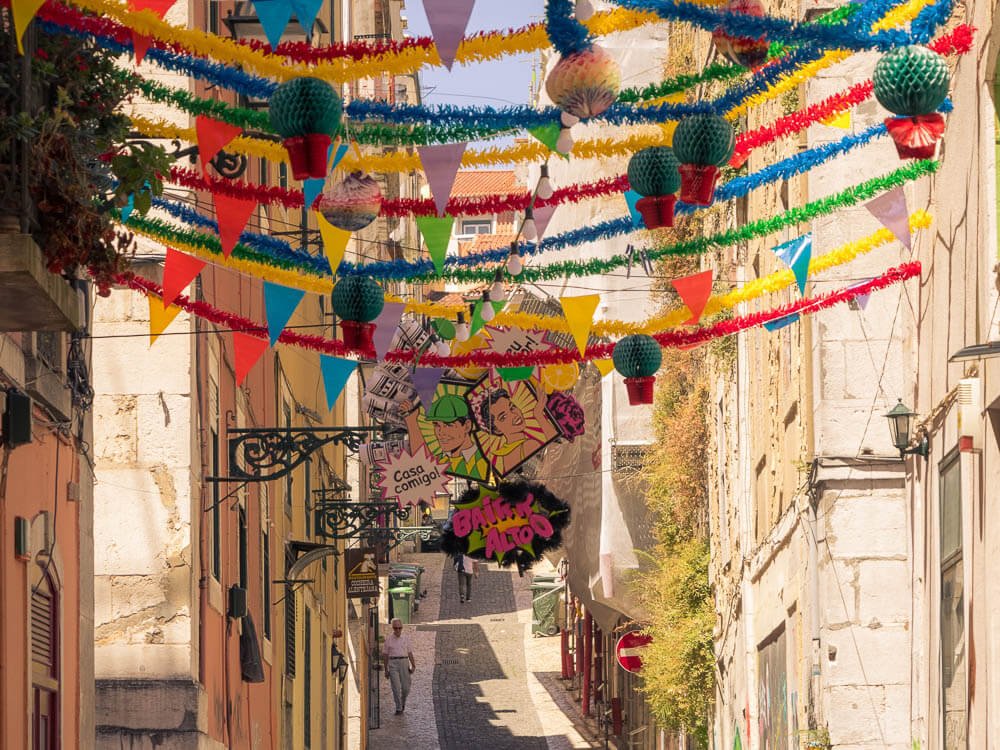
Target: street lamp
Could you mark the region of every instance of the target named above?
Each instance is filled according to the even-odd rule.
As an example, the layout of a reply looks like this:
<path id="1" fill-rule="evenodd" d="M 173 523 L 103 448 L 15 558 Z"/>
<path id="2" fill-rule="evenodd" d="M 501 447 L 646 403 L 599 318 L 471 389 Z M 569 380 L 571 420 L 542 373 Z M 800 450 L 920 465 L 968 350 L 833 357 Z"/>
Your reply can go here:
<path id="1" fill-rule="evenodd" d="M 345 657 L 338 649 L 335 643 L 331 643 L 331 671 L 337 674 L 340 683 L 343 683 L 346 678 L 348 667 L 348 663 Z"/>
<path id="2" fill-rule="evenodd" d="M 912 421 L 917 414 L 913 412 L 899 399 L 897 404 L 889 412 L 884 415 L 889 421 L 889 426 L 892 440 L 895 447 L 899 450 L 901 459 L 908 454 L 920 455 L 927 459 L 929 452 L 929 444 L 926 434 L 922 435 L 919 443 L 910 449 Z"/>

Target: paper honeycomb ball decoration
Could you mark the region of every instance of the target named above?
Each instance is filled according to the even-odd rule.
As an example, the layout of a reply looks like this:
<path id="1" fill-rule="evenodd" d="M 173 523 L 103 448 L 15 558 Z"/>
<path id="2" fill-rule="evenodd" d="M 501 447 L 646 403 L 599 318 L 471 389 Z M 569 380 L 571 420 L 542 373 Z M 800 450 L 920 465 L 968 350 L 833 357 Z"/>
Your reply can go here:
<path id="1" fill-rule="evenodd" d="M 299 77 L 280 84 L 270 97 L 269 112 L 271 124 L 275 131 L 285 138 L 321 133 L 331 136 L 338 130 L 342 113 L 342 101 L 331 85 L 320 79 L 311 77 Z"/>
<path id="2" fill-rule="evenodd" d="M 382 311 L 384 304 L 384 291 L 371 277 L 353 275 L 341 278 L 334 287 L 332 294 L 332 305 L 335 313 L 345 321 L 366 322 L 373 321 Z"/>
<path id="3" fill-rule="evenodd" d="M 898 115 L 913 116 L 931 114 L 943 103 L 948 94 L 950 76 L 946 62 L 939 54 L 924 46 L 908 45 L 896 48 L 883 55 L 876 65 L 873 76 L 875 96 L 886 109 Z"/>
<path id="4" fill-rule="evenodd" d="M 378 215 L 381 209 L 383 197 L 377 181 L 373 178 L 360 172 L 355 172 L 350 174 L 322 196 L 318 205 L 319 212 L 334 226 L 345 231 L 357 231 L 371 224 Z"/>
<path id="5" fill-rule="evenodd" d="M 630 187 L 642 196 L 659 196 L 676 193 L 680 186 L 679 163 L 671 147 L 655 146 L 643 149 L 635 153 L 630 159 L 627 170 Z"/>
<path id="6" fill-rule="evenodd" d="M 565 56 L 553 67 L 546 80 L 546 90 L 552 101 L 564 111 L 582 119 L 600 115 L 616 101 L 620 88 L 620 70 L 618 64 L 603 48 L 595 44 L 586 49 Z"/>
<path id="7" fill-rule="evenodd" d="M 765 37 L 754 38 L 733 36 L 720 27 L 713 31 L 712 38 L 715 46 L 719 53 L 734 63 L 751 69 L 765 63 L 770 45 Z M 739 13 L 754 17 L 764 17 L 765 9 L 761 0 L 730 0 L 719 9 L 731 13 Z"/>
<path id="8" fill-rule="evenodd" d="M 728 121 L 718 115 L 702 114 L 683 118 L 676 127 L 673 138 L 673 151 L 680 164 L 693 164 L 703 166 L 721 166 L 727 163 L 734 151 L 735 141 L 734 130 Z"/>
<path id="9" fill-rule="evenodd" d="M 662 362 L 662 353 L 659 345 L 653 337 L 645 334 L 633 334 L 625 337 L 618 341 L 613 349 L 612 358 L 616 370 L 626 378 L 645 378 L 653 376 L 659 369 Z"/>

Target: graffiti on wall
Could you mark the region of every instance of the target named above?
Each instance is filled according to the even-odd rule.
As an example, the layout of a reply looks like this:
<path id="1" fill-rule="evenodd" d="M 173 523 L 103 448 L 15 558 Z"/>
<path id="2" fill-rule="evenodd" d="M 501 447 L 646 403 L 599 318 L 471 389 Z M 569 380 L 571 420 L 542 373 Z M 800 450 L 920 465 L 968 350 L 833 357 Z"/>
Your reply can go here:
<path id="1" fill-rule="evenodd" d="M 783 627 L 777 634 L 771 637 L 758 648 L 759 747 L 763 750 L 789 750 L 788 692 L 787 687 L 787 661 L 785 632 Z"/>

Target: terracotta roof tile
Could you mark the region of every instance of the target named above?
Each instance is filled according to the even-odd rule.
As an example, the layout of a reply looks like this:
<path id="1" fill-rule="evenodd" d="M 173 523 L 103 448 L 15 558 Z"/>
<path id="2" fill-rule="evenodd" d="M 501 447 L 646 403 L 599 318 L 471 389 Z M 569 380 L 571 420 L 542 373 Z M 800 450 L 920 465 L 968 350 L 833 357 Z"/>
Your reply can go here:
<path id="1" fill-rule="evenodd" d="M 524 186 L 519 183 L 513 170 L 460 170 L 457 174 L 451 193 L 451 197 L 474 197 L 494 195 L 505 195 L 523 190 Z"/>

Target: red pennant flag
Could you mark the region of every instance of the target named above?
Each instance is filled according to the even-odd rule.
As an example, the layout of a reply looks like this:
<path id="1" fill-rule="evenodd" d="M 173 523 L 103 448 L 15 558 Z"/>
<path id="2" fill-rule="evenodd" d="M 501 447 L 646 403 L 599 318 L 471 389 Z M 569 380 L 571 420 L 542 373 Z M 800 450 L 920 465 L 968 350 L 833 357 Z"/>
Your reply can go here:
<path id="1" fill-rule="evenodd" d="M 141 63 L 153 41 L 152 37 L 146 36 L 132 30 L 133 52 L 134 50 L 135 63 L 137 66 Z"/>
<path id="2" fill-rule="evenodd" d="M 174 302 L 180 293 L 200 272 L 206 264 L 203 260 L 180 252 L 168 247 L 166 253 L 163 278 L 163 298 L 164 306 L 168 306 Z"/>
<path id="3" fill-rule="evenodd" d="M 151 10 L 161 20 L 176 0 L 130 0 L 129 6 L 133 12 L 145 10 Z M 151 37 L 132 31 L 133 47 L 136 65 L 140 64 L 153 41 Z"/>
<path id="4" fill-rule="evenodd" d="M 692 314 L 691 318 L 684 323 L 687 325 L 695 325 L 701 317 L 712 290 L 713 273 L 712 269 L 689 276 L 677 279 L 672 282 L 682 300 Z"/>
<path id="5" fill-rule="evenodd" d="M 224 256 L 228 258 L 239 239 L 251 215 L 257 207 L 257 202 L 251 199 L 245 199 L 228 196 L 220 193 L 213 193 L 213 197 L 220 241 Z"/>
<path id="6" fill-rule="evenodd" d="M 196 119 L 196 130 L 199 153 L 203 171 L 207 170 L 207 165 L 225 146 L 242 133 L 242 128 L 204 115 L 198 115 Z"/>
<path id="7" fill-rule="evenodd" d="M 246 333 L 234 332 L 233 336 L 236 385 L 240 386 L 247 375 L 263 354 L 269 345 L 267 338 L 259 338 Z"/>

